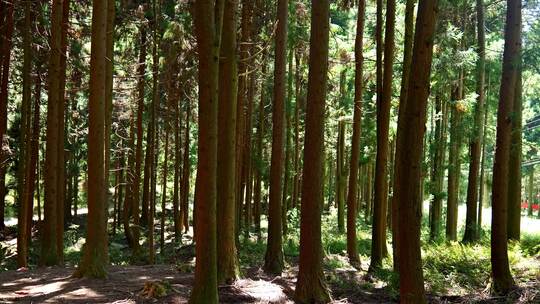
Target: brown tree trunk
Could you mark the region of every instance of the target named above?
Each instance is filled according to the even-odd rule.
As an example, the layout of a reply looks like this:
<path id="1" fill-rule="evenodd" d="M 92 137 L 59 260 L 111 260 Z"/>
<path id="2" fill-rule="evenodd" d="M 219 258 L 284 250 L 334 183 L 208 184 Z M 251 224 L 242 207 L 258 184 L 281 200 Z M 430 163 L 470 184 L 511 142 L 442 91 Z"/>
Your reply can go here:
<path id="1" fill-rule="evenodd" d="M 196 229 L 194 237 L 196 248 L 196 259 L 194 285 L 189 302 L 195 304 L 218 304 L 217 279 L 217 230 L 216 211 L 217 188 L 218 132 L 218 102 L 219 62 L 222 20 L 223 20 L 224 2 L 220 0 L 201 0 L 194 3 L 194 20 L 199 60 L 199 118 L 198 158 L 195 194 L 195 206 L 197 210 L 195 220 Z"/>
<path id="2" fill-rule="evenodd" d="M 0 51 L 0 231 L 5 228 L 5 198 L 7 194 L 6 182 L 7 160 L 7 150 L 3 147 L 8 147 L 7 128 L 7 112 L 8 92 L 9 74 L 11 50 L 13 29 L 14 29 L 14 5 L 13 1 L 7 1 L 1 5 L 3 5 L 3 15 L 1 20 L 3 24 L 1 26 L 2 33 Z"/>
<path id="3" fill-rule="evenodd" d="M 528 176 L 527 196 L 528 206 L 527 214 L 530 218 L 531 217 L 533 216 L 534 188 L 534 177 L 535 173 L 534 166 L 531 166 Z"/>
<path id="4" fill-rule="evenodd" d="M 505 43 L 503 57 L 503 65 L 499 95 L 499 100 L 497 118 L 497 127 L 496 146 L 493 169 L 492 198 L 491 263 L 493 280 L 492 289 L 499 294 L 507 294 L 514 285 L 514 281 L 510 272 L 508 256 L 507 228 L 508 220 L 508 182 L 512 127 L 512 113 L 518 79 L 521 43 L 521 0 L 507 0 L 507 6 L 505 32 Z"/>
<path id="5" fill-rule="evenodd" d="M 321 213 L 323 204 L 324 148 L 324 113 L 326 94 L 328 63 L 329 24 L 329 0 L 322 0 L 312 2 L 310 51 L 307 101 L 306 126 L 301 207 L 300 232 L 300 249 L 298 278 L 295 293 L 295 299 L 300 303 L 328 303 L 331 299 L 325 281 L 322 265 L 323 254 L 321 240 Z"/>
<path id="6" fill-rule="evenodd" d="M 386 243 L 386 226 L 388 199 L 388 178 L 387 173 L 389 150 L 389 126 L 391 103 L 393 70 L 395 18 L 395 0 L 387 0 L 384 52 L 384 76 L 381 71 L 382 59 L 382 0 L 378 0 L 377 4 L 377 52 L 378 56 L 377 83 L 377 146 L 375 180 L 374 205 L 374 213 L 372 235 L 371 260 L 370 269 L 373 270 L 382 266 L 382 258 L 387 254 Z"/>
<path id="7" fill-rule="evenodd" d="M 435 101 L 435 110 L 438 117 L 436 122 L 435 133 L 435 137 L 432 174 L 432 194 L 433 198 L 431 206 L 430 229 L 430 240 L 433 241 L 437 240 L 440 234 L 442 215 L 442 200 L 444 195 L 443 191 L 444 171 L 445 171 L 444 164 L 446 148 L 446 128 L 448 121 L 448 108 L 446 102 L 442 100 L 438 94 Z"/>
<path id="8" fill-rule="evenodd" d="M 345 197 L 346 177 L 344 165 L 345 159 L 345 124 L 343 120 L 338 121 L 338 133 L 336 149 L 337 150 L 336 161 L 336 173 L 335 177 L 336 193 L 335 192 L 336 199 L 338 230 L 338 232 L 341 234 L 345 232 L 345 201 Z"/>
<path id="9" fill-rule="evenodd" d="M 169 131 L 168 122 L 165 118 L 165 136 L 164 155 L 162 183 L 161 200 L 161 206 L 160 229 L 160 251 L 161 255 L 164 255 L 165 239 L 165 229 L 166 231 L 165 222 L 166 210 L 167 188 L 168 162 L 169 146 Z"/>
<path id="10" fill-rule="evenodd" d="M 407 92 L 407 98 L 400 106 L 397 135 L 394 196 L 399 209 L 398 218 L 399 223 L 398 236 L 399 255 L 400 303 L 426 303 L 422 267 L 420 244 L 420 237 L 422 193 L 420 191 L 422 168 L 421 164 L 426 117 L 426 107 L 429 94 L 429 83 L 433 49 L 433 37 L 437 21 L 437 6 L 436 1 L 419 0 L 419 5 L 411 64 L 415 69 L 415 73 L 410 73 Z"/>
<path id="11" fill-rule="evenodd" d="M 451 99 L 455 104 L 451 104 L 450 133 L 449 164 L 448 169 L 448 188 L 446 230 L 446 238 L 453 241 L 457 240 L 458 205 L 459 199 L 459 186 L 461 174 L 461 161 L 462 131 L 462 118 L 463 114 L 458 107 L 458 104 L 462 98 L 461 89 L 462 84 L 460 80 L 458 85 L 453 89 Z"/>
<path id="12" fill-rule="evenodd" d="M 180 190 L 181 192 L 180 208 L 181 224 L 181 230 L 183 226 L 184 232 L 186 232 L 189 230 L 189 210 L 188 206 L 190 183 L 190 172 L 191 168 L 189 155 L 190 143 L 190 130 L 191 104 L 188 98 L 186 106 L 186 120 L 184 140 L 184 148 L 181 184 Z"/>
<path id="13" fill-rule="evenodd" d="M 483 137 L 485 93 L 484 91 L 485 75 L 485 38 L 484 5 L 483 0 L 476 0 L 477 37 L 477 52 L 478 56 L 476 69 L 476 92 L 478 96 L 476 105 L 474 121 L 473 134 L 470 144 L 470 152 L 471 160 L 469 168 L 469 172 L 467 188 L 467 207 L 465 229 L 463 241 L 468 242 L 476 241 L 479 235 L 477 229 L 479 225 L 477 217 L 477 206 L 479 186 L 482 190 L 482 184 L 478 182 L 481 159 Z"/>
<path id="14" fill-rule="evenodd" d="M 219 284 L 232 284 L 239 276 L 239 265 L 235 242 L 236 169 L 236 110 L 238 82 L 237 59 L 236 50 L 237 46 L 236 37 L 237 17 L 236 12 L 237 0 L 227 0 L 224 11 L 222 40 L 220 53 L 219 76 L 218 143 L 219 149 L 217 171 L 217 222 L 219 229 L 217 240 L 217 271 Z"/>
<path id="15" fill-rule="evenodd" d="M 278 0 L 277 7 L 277 25 L 275 55 L 273 112 L 272 119 L 273 126 L 272 131 L 272 151 L 271 156 L 270 179 L 268 222 L 268 240 L 264 268 L 267 273 L 276 275 L 280 275 L 284 266 L 283 260 L 282 237 L 282 198 L 285 149 L 285 124 L 286 72 L 287 31 L 288 15 L 288 0 Z"/>
<path id="16" fill-rule="evenodd" d="M 264 165 L 263 152 L 263 141 L 265 130 L 265 114 L 266 92 L 265 85 L 266 81 L 262 80 L 261 83 L 261 90 L 259 108 L 259 113 L 256 140 L 256 154 L 254 168 L 255 177 L 254 194 L 254 223 L 257 236 L 260 240 L 261 234 L 261 224 L 262 202 L 262 178 Z M 261 73 L 262 79 L 265 79 L 267 71 L 267 57 L 266 52 L 263 55 Z"/>
<path id="17" fill-rule="evenodd" d="M 357 269 L 360 269 L 361 264 L 358 252 L 356 228 L 357 210 L 358 200 L 357 196 L 358 192 L 358 177 L 359 173 L 361 126 L 362 120 L 363 75 L 363 38 L 366 0 L 359 0 L 358 4 L 357 23 L 355 46 L 355 90 L 354 103 L 353 126 L 353 131 L 351 149 L 349 181 L 349 189 L 347 199 L 347 251 L 350 264 Z"/>
<path id="18" fill-rule="evenodd" d="M 515 240 L 520 240 L 521 209 L 521 193 L 522 183 L 521 166 L 522 144 L 522 77 L 521 66 L 519 66 L 516 79 L 515 92 L 512 114 L 512 121 L 511 142 L 509 163 L 508 184 L 508 239 Z M 517 60 L 521 61 L 521 57 Z"/>
<path id="19" fill-rule="evenodd" d="M 54 265 L 61 263 L 61 254 L 58 250 L 59 239 L 62 239 L 62 235 L 58 235 L 58 215 L 63 212 L 61 201 L 59 199 L 59 174 L 61 165 L 58 164 L 60 151 L 59 122 L 64 120 L 59 118 L 63 109 L 63 97 L 59 94 L 64 91 L 61 88 L 62 83 L 61 79 L 62 69 L 61 59 L 62 49 L 62 22 L 63 0 L 55 0 L 52 2 L 51 15 L 51 32 L 50 45 L 51 47 L 49 61 L 48 86 L 49 91 L 48 95 L 46 144 L 45 167 L 45 194 L 43 230 L 41 232 L 41 249 L 40 264 L 45 266 Z"/>
<path id="20" fill-rule="evenodd" d="M 110 142 L 112 123 L 113 97 L 114 49 L 114 42 L 115 38 L 114 34 L 115 28 L 115 0 L 107 0 L 107 25 L 106 34 L 107 32 L 106 41 L 106 83 L 105 92 L 106 96 L 105 103 L 105 128 L 104 132 L 105 136 L 104 141 L 105 164 L 104 162 L 105 169 L 106 205 L 108 210 L 110 199 L 109 187 L 110 185 L 109 181 L 110 159 Z"/>
<path id="21" fill-rule="evenodd" d="M 412 57 L 414 34 L 414 24 L 415 4 L 416 0 L 406 0 L 405 19 L 403 62 L 401 85 L 399 103 L 398 116 L 402 116 L 403 109 L 408 97 L 408 84 L 410 76 Z M 393 185 L 393 192 L 391 204 L 392 214 L 392 222 L 391 226 L 392 234 L 393 262 L 393 267 L 396 272 L 399 272 L 399 239 L 398 235 L 399 227 L 399 220 L 398 216 L 399 212 L 399 205 L 397 202 L 395 194 L 396 181 L 396 168 L 399 162 L 396 149 L 394 154 Z"/>
<path id="22" fill-rule="evenodd" d="M 21 121 L 21 133 L 19 167 L 20 173 L 18 182 L 20 191 L 19 194 L 18 231 L 17 240 L 17 267 L 27 267 L 29 233 L 32 220 L 32 212 L 29 212 L 31 207 L 33 198 L 29 188 L 33 187 L 34 180 L 30 180 L 33 174 L 31 171 L 31 148 L 32 144 L 31 123 L 31 84 L 32 50 L 31 46 L 32 40 L 31 25 L 32 27 L 32 6 L 29 1 L 24 4 L 24 23 L 22 31 L 23 39 L 23 66 L 22 73 L 23 83 Z"/>
<path id="23" fill-rule="evenodd" d="M 104 278 L 107 274 L 106 266 L 108 265 L 108 245 L 107 222 L 104 163 L 104 130 L 106 115 L 105 111 L 106 63 L 106 49 L 105 45 L 107 28 L 107 0 L 93 0 L 92 23 L 92 35 L 90 67 L 89 127 L 88 140 L 88 222 L 86 241 L 83 256 L 75 275 L 79 277 L 89 277 Z"/>

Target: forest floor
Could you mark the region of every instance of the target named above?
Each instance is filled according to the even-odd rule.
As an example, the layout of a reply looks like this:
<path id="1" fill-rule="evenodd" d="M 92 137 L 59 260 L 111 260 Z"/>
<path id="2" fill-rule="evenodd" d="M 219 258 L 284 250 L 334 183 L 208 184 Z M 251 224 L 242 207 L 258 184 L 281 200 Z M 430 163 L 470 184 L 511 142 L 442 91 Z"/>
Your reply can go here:
<path id="1" fill-rule="evenodd" d="M 39 248 L 37 233 L 34 233 L 34 242 L 30 254 L 31 269 L 15 270 L 15 257 L 16 233 L 14 225 L 0 239 L 0 303 L 186 303 L 193 283 L 194 251 L 190 234 L 184 235 L 181 245 L 174 243 L 172 231 L 167 231 L 165 244 L 163 252 L 156 243 L 157 265 L 145 265 L 144 257 L 133 259 L 121 232 L 110 235 L 110 260 L 109 277 L 105 280 L 72 278 L 72 274 L 80 258 L 80 252 L 84 239 L 84 215 L 80 215 L 65 233 L 65 267 L 35 268 Z M 509 245 L 509 257 L 512 271 L 517 287 L 508 297 L 497 297 L 490 294 L 490 264 L 489 233 L 485 232 L 480 243 L 471 245 L 441 241 L 431 243 L 424 240 L 422 250 L 424 274 L 429 303 L 540 303 L 540 226 L 540 219 L 522 217 L 522 242 Z M 385 260 L 382 269 L 368 275 L 369 257 L 371 243 L 370 226 L 363 221 L 359 222 L 359 249 L 363 268 L 359 271 L 350 266 L 346 257 L 346 236 L 337 231 L 335 209 L 323 216 L 323 246 L 325 253 L 325 275 L 335 303 L 396 303 L 398 298 L 397 278 L 392 270 L 391 257 Z M 281 277 L 269 277 L 260 269 L 266 248 L 264 240 L 259 242 L 253 233 L 250 238 L 241 237 L 239 256 L 243 277 L 232 286 L 219 286 L 220 303 L 292 303 L 297 273 L 299 236 L 298 228 L 298 214 L 292 213 L 289 217 L 289 231 L 284 241 L 284 251 L 287 267 Z M 423 241 L 429 232 L 423 230 Z M 157 224 L 156 236 L 160 228 Z"/>

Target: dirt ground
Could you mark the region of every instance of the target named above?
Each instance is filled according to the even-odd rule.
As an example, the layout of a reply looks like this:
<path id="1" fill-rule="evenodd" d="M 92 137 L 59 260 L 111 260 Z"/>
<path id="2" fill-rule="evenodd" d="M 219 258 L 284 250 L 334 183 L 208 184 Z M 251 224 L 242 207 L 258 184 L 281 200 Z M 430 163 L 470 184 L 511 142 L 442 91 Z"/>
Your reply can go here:
<path id="1" fill-rule="evenodd" d="M 107 280 L 72 278 L 73 268 L 44 268 L 28 271 L 8 271 L 0 273 L 0 303 L 113 303 L 117 304 L 132 303 L 187 303 L 193 280 L 193 274 L 181 272 L 171 265 L 157 265 L 153 266 L 111 266 Z M 220 303 L 294 303 L 292 299 L 295 281 L 293 269 L 282 277 L 272 278 L 266 277 L 260 269 L 252 269 L 246 272 L 246 278 L 240 280 L 231 286 L 219 286 Z M 508 298 L 491 297 L 487 291 L 465 297 L 447 296 L 428 296 L 429 303 L 539 303 L 540 283 L 536 280 L 526 285 L 522 285 Z M 348 287 L 331 286 L 335 303 L 396 303 L 394 299 L 382 288 L 362 288 L 355 284 Z M 352 280 L 357 282 L 367 280 L 357 272 L 344 270 L 334 273 L 345 281 Z M 150 287 L 157 281 L 165 290 L 164 295 L 157 297 L 147 297 L 145 286 Z"/>

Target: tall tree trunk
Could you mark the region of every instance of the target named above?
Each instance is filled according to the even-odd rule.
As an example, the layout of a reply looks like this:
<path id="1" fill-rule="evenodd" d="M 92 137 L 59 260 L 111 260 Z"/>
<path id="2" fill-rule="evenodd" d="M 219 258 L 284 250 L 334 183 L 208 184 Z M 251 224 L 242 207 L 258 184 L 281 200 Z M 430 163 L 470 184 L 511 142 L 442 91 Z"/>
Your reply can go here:
<path id="1" fill-rule="evenodd" d="M 88 144 L 88 221 L 86 243 L 84 249 L 83 256 L 75 275 L 79 277 L 91 277 L 104 278 L 107 274 L 106 267 L 108 263 L 108 245 L 107 222 L 104 163 L 104 130 L 106 115 L 105 111 L 106 95 L 105 91 L 106 83 L 106 49 L 105 45 L 107 28 L 107 0 L 93 0 L 90 72 L 89 122 Z"/>
<path id="2" fill-rule="evenodd" d="M 451 99 L 454 104 L 451 105 L 450 132 L 449 164 L 448 171 L 448 189 L 446 229 L 446 238 L 453 241 L 457 240 L 458 205 L 459 199 L 459 186 L 461 174 L 461 163 L 462 129 L 462 118 L 463 114 L 458 107 L 458 104 L 462 98 L 461 90 L 461 79 L 458 85 L 453 88 Z"/>
<path id="3" fill-rule="evenodd" d="M 415 73 L 410 73 L 407 91 L 407 97 L 400 106 L 397 135 L 394 196 L 399 209 L 398 218 L 399 223 L 398 236 L 399 255 L 400 299 L 401 303 L 426 303 L 423 278 L 420 244 L 420 234 L 422 199 L 420 189 L 422 170 L 421 164 L 426 117 L 426 107 L 429 94 L 429 83 L 433 49 L 433 37 L 437 21 L 437 1 L 420 0 L 419 5 L 411 64 L 415 69 Z"/>
<path id="4" fill-rule="evenodd" d="M 474 121 L 473 134 L 470 144 L 470 150 L 471 162 L 469 168 L 469 173 L 467 189 L 467 206 L 465 230 L 463 241 L 468 242 L 476 241 L 478 239 L 477 206 L 479 186 L 478 178 L 481 161 L 481 151 L 483 139 L 484 112 L 485 96 L 484 86 L 485 80 L 485 38 L 484 5 L 483 0 L 476 0 L 477 37 L 477 53 L 478 55 L 476 71 L 476 88 L 477 100 Z"/>
<path id="5" fill-rule="evenodd" d="M 509 163 L 508 184 L 508 239 L 516 240 L 520 240 L 521 208 L 521 195 L 522 181 L 521 169 L 522 147 L 522 77 L 521 66 L 519 66 L 518 69 L 515 90 L 514 102 L 511 116 L 512 120 L 511 142 Z M 521 57 L 518 58 L 519 62 L 521 63 Z"/>
<path id="6" fill-rule="evenodd" d="M 477 234 L 477 239 L 480 239 L 481 234 L 482 230 L 482 222 L 483 206 L 485 206 L 485 202 L 488 196 L 487 189 L 486 163 L 486 136 L 485 136 L 488 123 L 487 116 L 489 108 L 486 106 L 484 113 L 484 125 L 482 126 L 484 134 L 484 138 L 482 142 L 482 153 L 480 175 L 480 188 L 478 205 L 477 226 L 476 230 Z M 488 95 L 486 93 L 486 98 Z"/>
<path id="7" fill-rule="evenodd" d="M 236 190 L 236 221 L 235 228 L 237 238 L 242 225 L 242 209 L 244 201 L 244 192 L 246 183 L 244 174 L 244 160 L 247 156 L 245 154 L 245 149 L 246 141 L 245 137 L 246 131 L 246 105 L 249 71 L 250 45 L 252 26 L 252 15 L 255 1 L 249 0 L 242 0 L 241 31 L 241 41 L 239 57 L 239 74 L 237 98 L 237 113 L 236 136 Z"/>
<path id="8" fill-rule="evenodd" d="M 401 85 L 399 103 L 398 116 L 403 116 L 402 112 L 408 97 L 408 86 L 410 75 L 412 61 L 412 57 L 414 34 L 414 24 L 415 4 L 416 0 L 406 0 L 405 17 L 405 23 L 403 61 Z M 394 178 L 393 191 L 391 206 L 392 212 L 392 224 L 391 228 L 392 232 L 393 262 L 393 267 L 395 271 L 399 272 L 399 234 L 399 205 L 396 199 L 395 190 L 397 181 L 396 176 L 397 167 L 399 163 L 397 152 L 397 138 L 396 140 L 396 149 L 394 157 L 394 161 L 393 178 Z"/>
<path id="9" fill-rule="evenodd" d="M 287 34 L 288 12 L 288 0 L 278 0 L 277 7 L 277 25 L 275 55 L 273 112 L 272 119 L 273 126 L 272 131 L 272 151 L 271 156 L 270 179 L 268 223 L 268 240 L 264 268 L 266 272 L 271 274 L 280 275 L 284 266 L 283 260 L 282 237 L 282 200 L 285 146 L 285 126 L 286 68 Z"/>
<path id="10" fill-rule="evenodd" d="M 434 153 L 433 157 L 432 188 L 433 201 L 431 207 L 430 230 L 430 240 L 435 241 L 440 235 L 442 212 L 443 186 L 444 174 L 444 162 L 446 153 L 446 128 L 448 121 L 447 109 L 448 109 L 446 102 L 445 103 L 438 94 L 435 101 L 436 114 L 438 117 L 436 122 L 435 133 Z"/>
<path id="11" fill-rule="evenodd" d="M 217 280 L 217 224 L 216 220 L 218 137 L 218 103 L 219 61 L 224 5 L 224 1 L 218 0 L 201 0 L 194 3 L 194 20 L 199 58 L 199 118 L 198 158 L 195 197 L 195 206 L 197 210 L 195 220 L 196 231 L 194 236 L 196 247 L 196 259 L 194 285 L 190 298 L 190 303 L 195 304 L 212 303 L 218 303 Z"/>
<path id="12" fill-rule="evenodd" d="M 23 83 L 21 121 L 21 140 L 20 144 L 21 150 L 19 164 L 20 173 L 18 182 L 20 191 L 19 194 L 18 233 L 17 238 L 17 267 L 27 267 L 29 233 L 32 220 L 32 213 L 29 211 L 33 198 L 29 190 L 30 183 L 34 182 L 31 178 L 31 147 L 32 143 L 31 124 L 31 86 L 32 50 L 31 46 L 32 40 L 31 31 L 32 21 L 32 6 L 29 1 L 24 4 L 24 24 L 22 29 L 23 41 L 23 66 L 22 73 Z"/>
<path id="13" fill-rule="evenodd" d="M 137 119 L 136 123 L 137 129 L 136 133 L 137 135 L 137 140 L 135 154 L 135 170 L 133 184 L 133 204 L 131 208 L 133 220 L 133 228 L 132 226 L 135 249 L 139 247 L 139 238 L 140 234 L 139 228 L 140 220 L 139 216 L 140 196 L 140 179 L 142 163 L 143 147 L 143 114 L 145 106 L 144 104 L 145 88 L 146 58 L 147 37 L 145 25 L 141 23 L 140 35 L 139 55 L 137 73 L 137 100 Z"/>
<path id="14" fill-rule="evenodd" d="M 236 174 L 236 108 L 238 84 L 237 57 L 236 52 L 237 44 L 236 37 L 237 17 L 236 13 L 237 5 L 237 0 L 227 0 L 224 11 L 222 43 L 220 52 L 219 73 L 218 144 L 221 150 L 218 154 L 217 177 L 217 222 L 219 229 L 217 240 L 217 271 L 219 284 L 232 284 L 239 276 L 239 264 L 236 251 L 235 236 Z"/>
<path id="15" fill-rule="evenodd" d="M 5 198 L 7 194 L 6 180 L 7 162 L 7 149 L 3 148 L 8 147 L 7 128 L 7 113 L 8 91 L 10 60 L 12 41 L 12 37 L 14 26 L 14 1 L 6 1 L 3 5 L 4 14 L 1 27 L 2 31 L 2 42 L 0 48 L 0 230 L 5 229 Z"/>
<path id="16" fill-rule="evenodd" d="M 377 146 L 375 180 L 374 207 L 374 213 L 372 235 L 371 261 L 370 268 L 373 270 L 382 266 L 382 258 L 387 254 L 386 243 L 386 226 L 388 199 L 388 178 L 387 173 L 389 149 L 389 126 L 391 103 L 394 52 L 395 20 L 395 0 L 387 0 L 384 52 L 384 76 L 380 70 L 382 63 L 379 63 L 377 75 L 378 76 L 377 87 Z M 382 62 L 382 0 L 378 0 L 377 12 L 378 30 L 377 37 L 378 61 Z"/>
<path id="17" fill-rule="evenodd" d="M 359 173 L 361 126 L 362 120 L 363 75 L 363 39 L 365 12 L 366 5 L 365 0 L 359 0 L 358 4 L 357 23 L 355 46 L 355 88 L 353 122 L 353 131 L 351 149 L 349 180 L 349 189 L 347 199 L 347 251 L 350 264 L 357 269 L 360 269 L 361 264 L 358 252 L 356 226 L 358 200 L 357 196 L 358 192 L 358 177 Z"/>
<path id="18" fill-rule="evenodd" d="M 499 95 L 499 100 L 497 118 L 497 127 L 496 146 L 493 169 L 492 198 L 491 262 L 493 281 L 493 290 L 499 294 L 507 294 L 514 285 L 513 279 L 509 269 L 507 232 L 508 216 L 508 182 L 512 126 L 512 113 L 518 79 L 521 43 L 521 0 L 507 0 L 507 6 L 505 32 L 505 43 L 503 57 L 503 65 Z"/>
<path id="19" fill-rule="evenodd" d="M 254 159 L 255 176 L 254 195 L 254 223 L 257 236 L 260 240 L 261 234 L 261 224 L 262 202 L 262 178 L 264 165 L 263 152 L 263 140 L 265 132 L 265 114 L 266 92 L 265 85 L 266 81 L 262 80 L 261 83 L 261 90 L 259 108 L 259 113 L 256 140 L 256 155 Z M 267 55 L 264 51 L 262 61 L 261 75 L 264 80 L 267 72 Z"/>
<path id="20" fill-rule="evenodd" d="M 322 0 L 312 2 L 310 50 L 308 87 L 307 100 L 306 126 L 301 207 L 300 232 L 300 249 L 298 278 L 295 293 L 295 299 L 300 303 L 328 303 L 331 299 L 325 281 L 322 265 L 323 254 L 321 240 L 321 213 L 323 204 L 324 150 L 324 112 L 326 95 L 328 62 L 329 22 L 329 0 Z"/>
<path id="21" fill-rule="evenodd" d="M 345 198 L 346 176 L 344 167 L 345 149 L 345 124 L 343 120 L 338 121 L 338 133 L 336 149 L 336 173 L 335 177 L 336 181 L 336 194 L 335 192 L 336 200 L 336 204 L 338 215 L 337 219 L 338 225 L 338 232 L 341 234 L 345 232 L 345 208 L 344 204 Z"/>
<path id="22" fill-rule="evenodd" d="M 106 41 L 106 83 L 105 92 L 106 96 L 105 103 L 105 128 L 104 132 L 105 136 L 104 141 L 105 165 L 105 181 L 106 201 L 107 211 L 109 205 L 110 197 L 109 188 L 110 184 L 109 182 L 110 158 L 111 151 L 110 142 L 112 123 L 113 99 L 113 84 L 114 62 L 114 42 L 115 38 L 114 34 L 115 28 L 115 0 L 107 0 L 107 25 L 106 34 L 107 32 Z"/>
<path id="23" fill-rule="evenodd" d="M 58 244 L 63 235 L 58 235 L 58 215 L 64 211 L 59 212 L 62 206 L 59 197 L 59 172 L 60 164 L 58 164 L 60 143 L 59 132 L 60 112 L 63 111 L 63 97 L 59 94 L 64 91 L 60 88 L 62 84 L 61 77 L 62 70 L 61 59 L 62 45 L 61 41 L 62 31 L 62 22 L 63 0 L 55 0 L 52 2 L 51 15 L 51 32 L 50 45 L 51 47 L 49 61 L 48 85 L 49 91 L 48 93 L 46 147 L 45 164 L 45 193 L 44 216 L 41 245 L 40 265 L 50 266 L 61 263 L 61 254 L 58 250 Z"/>
<path id="24" fill-rule="evenodd" d="M 161 211 L 160 224 L 160 251 L 161 255 L 164 255 L 165 239 L 165 229 L 166 231 L 165 224 L 166 209 L 167 189 L 167 185 L 168 165 L 169 143 L 169 128 L 168 123 L 166 118 L 165 121 L 165 136 L 164 155 L 162 183 Z"/>
<path id="25" fill-rule="evenodd" d="M 527 214 L 531 218 L 533 214 L 533 206 L 534 196 L 533 198 L 534 192 L 534 174 L 535 176 L 534 166 L 531 166 L 529 173 L 528 179 L 527 194 L 528 207 Z"/>
<path id="26" fill-rule="evenodd" d="M 188 222 L 189 214 L 188 206 L 190 183 L 190 173 L 191 167 L 189 155 L 190 155 L 190 130 L 191 108 L 191 104 L 188 98 L 186 106 L 186 117 L 184 141 L 183 160 L 181 184 L 181 194 L 180 207 L 181 225 L 186 233 L 189 229 L 189 220 Z"/>

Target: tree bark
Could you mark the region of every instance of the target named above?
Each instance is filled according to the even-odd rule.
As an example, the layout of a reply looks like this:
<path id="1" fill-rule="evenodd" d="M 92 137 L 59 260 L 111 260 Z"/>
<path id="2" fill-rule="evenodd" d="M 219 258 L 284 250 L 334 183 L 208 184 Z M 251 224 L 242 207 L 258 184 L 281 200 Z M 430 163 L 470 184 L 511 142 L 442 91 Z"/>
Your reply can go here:
<path id="1" fill-rule="evenodd" d="M 389 147 L 388 143 L 389 139 L 389 129 L 392 89 L 395 25 L 395 0 L 387 0 L 384 52 L 384 76 L 381 72 L 382 67 L 378 67 L 377 96 L 377 146 L 375 180 L 374 205 L 374 213 L 372 235 L 371 260 L 370 269 L 373 270 L 381 267 L 382 263 L 382 258 L 387 254 L 386 243 L 386 226 L 388 199 L 388 165 Z M 378 61 L 382 63 L 382 0 L 378 0 L 377 13 L 378 26 L 377 39 Z"/>
<path id="2" fill-rule="evenodd" d="M 307 100 L 306 126 L 301 207 L 300 232 L 300 249 L 298 278 L 295 293 L 295 299 L 300 303 L 325 303 L 330 302 L 331 298 L 326 285 L 322 265 L 323 256 L 321 240 L 321 213 L 323 204 L 324 150 L 324 114 L 326 94 L 328 63 L 329 24 L 329 0 L 322 0 L 312 2 L 310 50 L 308 87 Z"/>
<path id="3" fill-rule="evenodd" d="M 422 170 L 421 162 L 425 129 L 427 100 L 429 95 L 429 83 L 433 49 L 433 37 L 437 21 L 437 1 L 420 0 L 419 4 L 411 66 L 415 67 L 415 73 L 410 73 L 409 78 L 406 101 L 400 105 L 397 138 L 394 195 L 399 208 L 398 218 L 399 224 L 398 235 L 399 255 L 400 303 L 426 303 L 423 278 L 420 244 L 420 237 L 422 193 L 420 189 Z"/>
<path id="4" fill-rule="evenodd" d="M 520 240 L 521 209 L 521 198 L 522 178 L 521 169 L 522 147 L 522 77 L 521 66 L 518 67 L 515 89 L 515 94 L 511 118 L 512 120 L 511 142 L 509 163 L 508 184 L 508 239 L 515 240 Z M 521 57 L 519 57 L 518 61 L 521 61 Z"/>
<path id="5" fill-rule="evenodd" d="M 224 2 L 220 0 L 201 0 L 194 3 L 194 20 L 199 58 L 199 118 L 198 158 L 195 197 L 195 205 L 196 211 L 195 224 L 196 262 L 194 284 L 189 302 L 193 304 L 218 303 L 217 280 L 217 227 L 216 216 L 218 141 L 218 103 L 219 59 Z"/>
<path id="6" fill-rule="evenodd" d="M 365 0 L 359 0 L 358 4 L 357 23 L 355 46 L 355 88 L 353 122 L 353 131 L 351 149 L 349 181 L 349 189 L 347 197 L 347 251 L 350 264 L 357 269 L 360 269 L 361 264 L 358 252 L 356 228 L 357 210 L 358 200 L 357 196 L 358 192 L 358 180 L 360 160 L 360 146 L 362 115 L 363 79 L 363 37 L 365 20 L 365 9 L 366 5 Z"/>
<path id="7" fill-rule="evenodd" d="M 238 84 L 237 58 L 236 51 L 237 46 L 236 37 L 237 15 L 236 16 L 237 0 L 226 0 L 223 19 L 223 28 L 222 41 L 220 53 L 219 72 L 218 129 L 218 143 L 219 149 L 217 171 L 217 222 L 219 229 L 217 240 L 217 271 L 219 284 L 231 284 L 239 278 L 239 265 L 236 248 L 235 239 L 236 174 L 236 108 Z"/>
<path id="8" fill-rule="evenodd" d="M 284 266 L 283 260 L 282 237 L 282 200 L 285 147 L 285 124 L 286 72 L 287 31 L 288 9 L 288 0 L 278 0 L 277 7 L 277 24 L 275 55 L 273 112 L 272 119 L 273 126 L 272 131 L 272 151 L 271 156 L 270 179 L 268 222 L 268 240 L 264 268 L 267 273 L 276 275 L 280 275 Z"/>
<path id="9" fill-rule="evenodd" d="M 106 40 L 107 22 L 107 13 L 108 5 L 106 0 L 93 0 L 90 75 L 88 152 L 88 224 L 86 242 L 83 252 L 83 257 L 74 276 L 81 277 L 89 277 L 104 278 L 107 274 L 106 267 L 108 263 L 108 245 L 107 222 L 104 163 L 104 130 L 106 115 L 105 111 L 106 65 L 106 48 L 104 44 Z"/>
<path id="10" fill-rule="evenodd" d="M 485 94 L 484 88 L 485 78 L 485 38 L 484 5 L 483 0 L 476 0 L 477 37 L 477 53 L 478 57 L 476 65 L 476 92 L 478 96 L 476 105 L 474 121 L 473 134 L 470 144 L 470 152 L 471 160 L 469 168 L 469 174 L 467 188 L 467 206 L 465 230 L 463 241 L 470 242 L 478 240 L 478 232 L 476 231 L 478 227 L 477 210 L 477 206 L 479 186 L 478 178 L 481 161 L 481 152 L 483 139 L 483 135 Z"/>
<path id="11" fill-rule="evenodd" d="M 507 6 L 505 32 L 505 43 L 503 57 L 503 65 L 499 95 L 499 100 L 497 118 L 497 127 L 496 146 L 493 170 L 492 197 L 491 261 L 493 281 L 492 289 L 499 294 L 507 294 L 514 285 L 513 279 L 509 269 L 507 236 L 508 212 L 508 182 L 512 126 L 512 112 L 518 80 L 518 76 L 521 42 L 521 0 L 507 0 Z"/>

